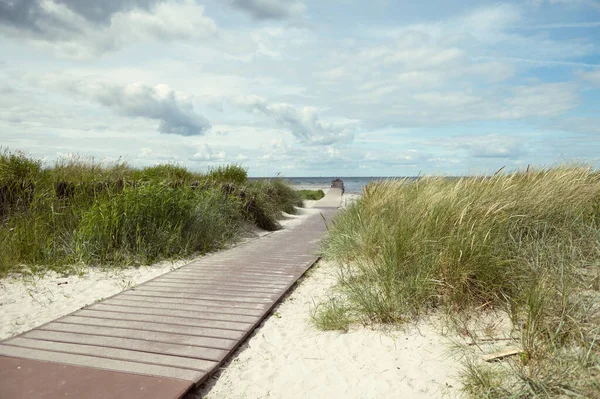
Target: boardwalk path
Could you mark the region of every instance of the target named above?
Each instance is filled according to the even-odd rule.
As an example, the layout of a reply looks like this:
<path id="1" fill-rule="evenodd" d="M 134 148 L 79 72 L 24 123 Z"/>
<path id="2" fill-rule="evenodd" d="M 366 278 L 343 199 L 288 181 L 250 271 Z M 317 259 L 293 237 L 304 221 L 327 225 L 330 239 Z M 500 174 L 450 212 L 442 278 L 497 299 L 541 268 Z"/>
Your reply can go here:
<path id="1" fill-rule="evenodd" d="M 330 220 L 340 202 L 341 190 L 332 189 L 324 199 L 316 204 L 321 212 L 308 217 L 301 225 L 203 258 L 138 286 L 0 343 L 0 399 L 41 398 L 180 398 L 189 390 L 205 381 L 250 334 L 305 271 L 317 260 L 316 249 L 325 229 L 324 217 Z"/>

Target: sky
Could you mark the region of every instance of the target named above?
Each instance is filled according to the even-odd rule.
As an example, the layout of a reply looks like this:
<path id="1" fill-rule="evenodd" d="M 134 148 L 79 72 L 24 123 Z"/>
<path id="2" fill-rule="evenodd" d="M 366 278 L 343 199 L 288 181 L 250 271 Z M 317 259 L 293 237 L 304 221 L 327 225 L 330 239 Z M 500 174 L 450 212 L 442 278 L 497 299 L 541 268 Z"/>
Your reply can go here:
<path id="1" fill-rule="evenodd" d="M 59 158 L 77 154 L 108 162 L 120 159 L 138 167 L 171 162 L 198 171 L 233 162 L 247 168 L 250 176 L 413 176 L 419 174 L 469 175 L 493 172 L 503 166 L 511 170 L 579 162 L 600 168 L 600 0 L 526 0 L 501 2 L 481 0 L 370 0 L 0 0 L 0 146 L 11 151 L 21 150 L 50 164 Z"/>

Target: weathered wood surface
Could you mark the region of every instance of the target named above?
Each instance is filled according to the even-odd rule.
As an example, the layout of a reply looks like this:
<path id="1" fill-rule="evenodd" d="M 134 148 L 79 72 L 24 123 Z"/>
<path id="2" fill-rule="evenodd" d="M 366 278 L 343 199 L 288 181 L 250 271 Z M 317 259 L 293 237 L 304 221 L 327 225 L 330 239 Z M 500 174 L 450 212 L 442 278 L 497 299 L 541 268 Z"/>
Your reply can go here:
<path id="1" fill-rule="evenodd" d="M 316 205 L 323 207 L 320 214 L 311 215 L 300 225 L 200 259 L 143 284 L 12 338 L 0 342 L 0 398 L 48 398 L 69 397 L 94 398 L 151 397 L 180 398 L 191 388 L 205 381 L 249 335 L 297 280 L 317 259 L 318 242 L 326 229 L 322 215 L 329 219 L 341 201 L 340 189 L 331 189 L 332 193 Z"/>

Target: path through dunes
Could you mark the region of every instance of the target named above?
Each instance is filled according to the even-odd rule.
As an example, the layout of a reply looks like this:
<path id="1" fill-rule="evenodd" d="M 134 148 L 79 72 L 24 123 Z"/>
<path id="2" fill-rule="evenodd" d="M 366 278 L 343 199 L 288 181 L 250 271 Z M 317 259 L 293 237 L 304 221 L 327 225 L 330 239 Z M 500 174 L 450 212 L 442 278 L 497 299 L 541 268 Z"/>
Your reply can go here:
<path id="1" fill-rule="evenodd" d="M 203 258 L 138 286 L 0 343 L 0 398 L 36 398 L 79 397 L 94 398 L 149 397 L 180 398 L 190 389 L 206 380 L 246 338 L 297 280 L 317 259 L 316 252 L 319 241 L 325 231 L 324 217 L 330 221 L 340 203 L 341 193 L 333 190 L 316 207 L 321 209 L 293 228 Z"/>

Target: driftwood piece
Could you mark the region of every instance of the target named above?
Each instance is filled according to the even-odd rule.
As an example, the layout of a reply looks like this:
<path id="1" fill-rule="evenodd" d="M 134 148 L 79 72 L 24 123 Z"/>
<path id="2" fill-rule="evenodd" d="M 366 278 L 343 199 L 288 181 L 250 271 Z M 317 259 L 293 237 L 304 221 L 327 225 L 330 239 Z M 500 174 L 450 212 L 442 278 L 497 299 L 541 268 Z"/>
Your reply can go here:
<path id="1" fill-rule="evenodd" d="M 511 349 L 507 349 L 503 351 L 493 353 L 489 354 L 483 356 L 483 360 L 487 362 L 491 362 L 492 361 L 501 359 L 510 356 L 517 355 L 523 353 L 525 353 L 524 350 L 517 348 L 513 348 Z"/>

